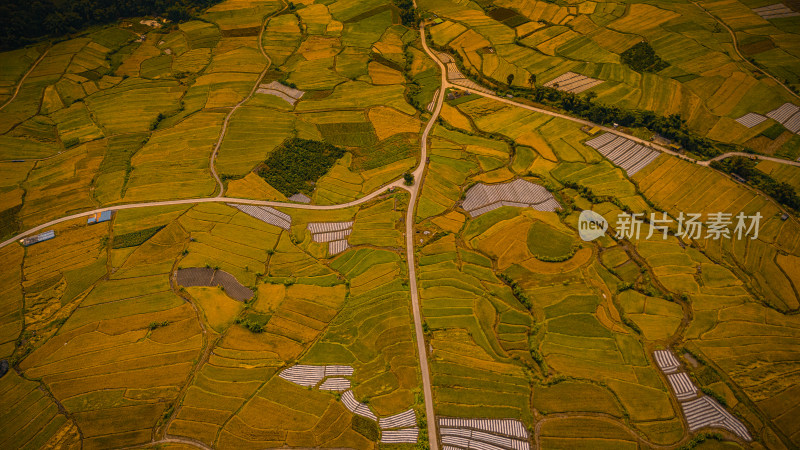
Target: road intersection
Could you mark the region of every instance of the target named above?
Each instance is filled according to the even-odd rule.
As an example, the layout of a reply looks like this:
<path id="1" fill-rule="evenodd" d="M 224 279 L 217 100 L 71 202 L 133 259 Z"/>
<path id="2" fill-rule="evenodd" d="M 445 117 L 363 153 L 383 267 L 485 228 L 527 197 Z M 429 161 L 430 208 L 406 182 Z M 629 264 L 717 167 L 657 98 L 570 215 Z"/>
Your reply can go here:
<path id="1" fill-rule="evenodd" d="M 248 97 L 233 107 L 226 117 L 218 140 L 211 155 L 210 170 L 220 190 L 216 196 L 210 197 L 136 203 L 116 205 L 73 214 L 49 221 L 20 233 L 0 243 L 0 248 L 57 224 L 106 211 L 176 205 L 187 205 L 213 202 L 314 210 L 335 210 L 360 205 L 400 187 L 411 193 L 405 221 L 406 253 L 409 277 L 411 302 L 422 382 L 430 448 L 438 450 L 438 440 L 426 343 L 422 323 L 416 273 L 414 230 L 416 207 L 427 169 L 428 137 L 440 114 L 448 87 L 465 88 L 448 80 L 446 66 L 427 45 L 424 25 L 420 25 L 421 44 L 426 54 L 436 62 L 441 72 L 441 83 L 432 113 L 421 135 L 419 163 L 413 172 L 415 182 L 409 186 L 400 179 L 382 186 L 364 197 L 345 203 L 333 205 L 316 205 L 225 197 L 223 184 L 214 167 L 214 161 L 225 134 L 229 120 L 238 107 L 250 98 L 258 87 L 257 83 Z M 673 150 L 611 128 L 598 125 L 588 121 L 480 91 L 474 91 L 475 94 L 517 107 L 584 125 L 594 127 L 626 138 L 659 151 L 705 166 L 729 156 L 745 156 L 799 166 L 800 162 L 790 161 L 772 157 L 733 152 L 721 155 L 709 161 L 696 161 Z"/>

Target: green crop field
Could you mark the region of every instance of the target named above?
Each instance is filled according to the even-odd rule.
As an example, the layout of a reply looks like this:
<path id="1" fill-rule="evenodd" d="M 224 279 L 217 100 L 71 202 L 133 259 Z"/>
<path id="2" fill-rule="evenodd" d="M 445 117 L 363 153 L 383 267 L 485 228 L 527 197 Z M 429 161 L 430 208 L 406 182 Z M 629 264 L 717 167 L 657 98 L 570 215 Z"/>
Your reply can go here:
<path id="1" fill-rule="evenodd" d="M 269 448 L 504 450 L 563 449 L 789 449 L 800 447 L 800 167 L 800 25 L 798 4 L 745 0 L 615 2 L 523 0 L 244 0 L 125 2 L 113 6 L 44 0 L 5 4 L 0 33 L 0 255 L 0 444 L 8 449 Z"/>

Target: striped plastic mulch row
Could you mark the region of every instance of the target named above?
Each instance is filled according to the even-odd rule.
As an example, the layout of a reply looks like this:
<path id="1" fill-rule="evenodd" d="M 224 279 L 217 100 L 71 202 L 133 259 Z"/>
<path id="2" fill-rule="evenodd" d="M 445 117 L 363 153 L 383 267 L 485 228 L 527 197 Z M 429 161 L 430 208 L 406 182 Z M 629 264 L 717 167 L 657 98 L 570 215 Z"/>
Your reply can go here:
<path id="1" fill-rule="evenodd" d="M 678 400 L 683 401 L 693 398 L 697 396 L 697 389 L 687 374 L 683 372 L 672 373 L 666 376 Z"/>
<path id="2" fill-rule="evenodd" d="M 357 401 L 354 396 L 352 391 L 348 390 L 342 394 L 341 399 L 345 407 L 353 413 L 372 420 L 377 421 L 377 417 L 370 409 L 366 404 Z"/>
<path id="3" fill-rule="evenodd" d="M 269 224 L 288 230 L 290 229 L 292 220 L 290 216 L 271 207 L 250 205 L 234 204 L 227 204 L 257 219 Z"/>
<path id="4" fill-rule="evenodd" d="M 774 4 L 758 8 L 754 8 L 753 11 L 764 19 L 767 20 L 790 17 L 800 16 L 800 13 L 794 11 L 784 4 L 781 3 Z"/>
<path id="5" fill-rule="evenodd" d="M 388 429 L 397 428 L 412 427 L 416 425 L 416 415 L 413 408 L 395 415 L 380 419 L 379 423 L 380 429 Z"/>
<path id="6" fill-rule="evenodd" d="M 528 432 L 524 425 L 521 421 L 514 419 L 475 419 L 444 417 L 439 417 L 438 422 L 439 428 L 455 428 L 468 429 L 487 432 L 498 435 L 528 440 Z"/>
<path id="7" fill-rule="evenodd" d="M 443 443 L 467 449 L 480 448 L 487 449 L 522 450 L 529 450 L 530 446 L 527 440 L 498 435 L 484 431 L 459 428 L 439 428 Z"/>
<path id="8" fill-rule="evenodd" d="M 788 102 L 773 110 L 767 113 L 767 117 L 771 118 L 780 123 L 792 133 L 800 133 L 800 107 Z"/>
<path id="9" fill-rule="evenodd" d="M 681 364 L 673 354 L 668 350 L 657 350 L 654 352 L 654 356 L 656 363 L 663 373 L 668 374 L 673 373 L 677 371 Z"/>
<path id="10" fill-rule="evenodd" d="M 668 381 L 677 399 L 680 403 L 685 417 L 689 425 L 690 431 L 695 431 L 705 427 L 725 429 L 735 434 L 747 442 L 752 440 L 746 427 L 735 417 L 728 412 L 713 398 L 706 395 L 697 397 L 700 393 L 686 372 L 679 371 L 681 364 L 670 350 L 658 350 L 653 353 L 657 364 L 666 375 Z"/>
<path id="11" fill-rule="evenodd" d="M 546 87 L 551 87 L 560 91 L 576 93 L 580 93 L 602 83 L 603 81 L 572 72 L 566 72 L 558 77 L 543 84 Z"/>
<path id="12" fill-rule="evenodd" d="M 529 207 L 542 211 L 554 211 L 561 208 L 551 193 L 542 186 L 522 179 L 518 179 L 511 182 L 491 185 L 480 183 L 473 186 L 467 191 L 462 206 L 473 218 L 502 206 Z"/>
<path id="13" fill-rule="evenodd" d="M 628 176 L 632 176 L 651 162 L 659 155 L 659 152 L 639 144 L 632 140 L 609 132 L 590 140 L 584 144 L 595 149 L 613 163 L 625 170 Z"/>
<path id="14" fill-rule="evenodd" d="M 726 429 L 746 441 L 751 441 L 752 439 L 746 427 L 736 418 L 729 413 L 714 399 L 708 396 L 704 396 L 694 400 L 688 401 L 681 404 L 685 416 L 689 425 L 689 428 L 692 432 L 705 427 L 720 428 Z"/>

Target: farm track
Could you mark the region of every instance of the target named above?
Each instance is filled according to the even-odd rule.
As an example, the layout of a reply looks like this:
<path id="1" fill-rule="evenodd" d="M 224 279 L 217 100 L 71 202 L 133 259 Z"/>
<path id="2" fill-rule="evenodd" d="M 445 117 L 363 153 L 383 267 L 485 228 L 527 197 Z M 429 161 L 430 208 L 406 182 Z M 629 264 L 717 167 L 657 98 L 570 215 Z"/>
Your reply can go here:
<path id="1" fill-rule="evenodd" d="M 693 1 L 691 2 L 712 18 L 719 24 L 725 28 L 731 36 L 734 49 L 739 57 L 757 71 L 767 76 L 784 88 L 789 94 L 798 99 L 800 99 L 800 95 L 799 95 L 793 91 L 776 77 L 767 72 L 766 70 L 755 65 L 743 56 L 738 46 L 738 41 L 734 31 L 729 26 L 706 9 L 697 2 Z"/>
<path id="2" fill-rule="evenodd" d="M 284 11 L 288 5 L 282 1 L 283 5 L 281 9 L 270 14 L 264 18 L 258 38 L 258 44 L 259 50 L 266 59 L 267 63 L 247 97 L 246 97 L 234 106 L 225 117 L 219 138 L 215 144 L 214 149 L 210 157 L 209 169 L 217 184 L 219 191 L 216 197 L 222 197 L 224 194 L 224 185 L 215 168 L 215 160 L 222 142 L 226 134 L 228 125 L 231 118 L 238 108 L 243 104 L 251 99 L 270 67 L 272 62 L 270 57 L 266 53 L 263 47 L 263 34 L 265 30 L 268 19 Z"/>
<path id="3" fill-rule="evenodd" d="M 38 65 L 42 61 L 49 51 L 51 47 L 48 47 L 40 56 L 23 76 L 18 83 L 14 93 L 0 108 L 1 111 L 16 98 L 24 82 L 29 75 Z"/>
<path id="4" fill-rule="evenodd" d="M 769 161 L 800 167 L 800 161 L 793 161 L 774 157 L 756 154 L 740 152 L 729 152 L 718 156 L 706 161 L 696 161 L 697 164 L 705 166 L 709 166 L 711 162 L 723 160 L 723 159 L 734 156 L 741 156 L 749 158 L 755 158 L 761 160 Z"/>
<path id="5" fill-rule="evenodd" d="M 406 249 L 415 333 L 422 380 L 430 446 L 431 450 L 438 450 L 438 439 L 426 346 L 419 304 L 414 255 L 414 220 L 416 206 L 426 171 L 427 155 L 427 137 L 438 119 L 447 87 L 459 87 L 448 81 L 446 67 L 431 51 L 427 45 L 424 32 L 424 25 L 420 25 L 422 49 L 440 66 L 441 76 L 440 94 L 435 103 L 435 108 L 423 131 L 420 141 L 421 150 L 419 164 L 413 172 L 415 185 L 405 186 L 402 179 L 391 182 L 354 201 L 335 205 L 315 205 L 224 197 L 224 186 L 214 166 L 216 156 L 226 133 L 229 121 L 235 111 L 253 95 L 264 75 L 271 65 L 271 61 L 264 51 L 261 42 L 264 26 L 259 36 L 259 48 L 268 60 L 267 66 L 248 96 L 232 108 L 226 117 L 217 142 L 210 158 L 210 170 L 221 191 L 214 197 L 196 198 L 115 205 L 70 215 L 41 224 L 0 243 L 1 248 L 19 239 L 60 223 L 105 211 L 176 205 L 190 205 L 200 203 L 229 203 L 311 210 L 335 210 L 356 206 L 370 201 L 394 188 L 407 189 L 411 194 L 406 219 Z M 798 166 L 800 163 L 771 157 L 739 153 L 727 153 L 708 161 L 696 161 L 667 148 L 608 127 L 600 126 L 588 121 L 483 92 L 477 91 L 478 95 L 521 108 L 559 118 L 583 125 L 596 126 L 600 129 L 629 139 L 646 146 L 700 165 L 707 166 L 713 161 L 736 155 L 748 156 Z M 170 436 L 165 434 L 164 438 L 144 445 L 164 443 L 180 443 L 206 449 L 210 447 L 192 439 Z M 554 415 L 536 422 L 536 445 L 541 424 L 550 418 L 592 416 L 585 414 Z M 666 447 L 650 443 L 626 426 L 627 430 L 641 443 L 657 448 Z M 204 352 L 205 358 L 212 345 L 208 345 Z M 26 74 L 18 85 L 17 91 L 24 80 Z M 272 15 L 284 11 L 285 7 Z"/>
<path id="6" fill-rule="evenodd" d="M 409 274 L 410 292 L 414 322 L 415 335 L 423 385 L 423 391 L 430 450 L 438 450 L 438 443 L 437 430 L 428 362 L 425 336 L 423 331 L 417 282 L 414 245 L 414 227 L 417 202 L 419 198 L 420 187 L 424 179 L 427 157 L 427 138 L 438 118 L 443 104 L 444 93 L 447 83 L 447 72 L 445 67 L 439 59 L 435 57 L 427 45 L 424 30 L 424 25 L 420 25 L 421 42 L 424 50 L 440 67 L 441 80 L 440 93 L 436 100 L 434 109 L 420 139 L 421 152 L 419 165 L 413 172 L 415 183 L 407 188 L 411 195 L 409 202 L 406 219 L 406 252 Z"/>
<path id="7" fill-rule="evenodd" d="M 168 435 L 168 431 L 171 425 L 176 418 L 183 406 L 182 402 L 191 384 L 195 379 L 199 370 L 208 360 L 214 348 L 221 337 L 215 334 L 209 337 L 209 332 L 203 321 L 202 313 L 189 294 L 182 295 L 177 280 L 178 261 L 176 261 L 171 270 L 174 275 L 170 276 L 170 287 L 174 293 L 185 301 L 192 307 L 197 318 L 198 323 L 201 329 L 203 346 L 202 352 L 202 356 L 199 361 L 195 364 L 176 398 L 177 404 L 173 409 L 172 413 L 169 418 L 163 426 L 163 439 L 175 438 L 182 439 L 182 437 Z M 160 431 L 160 427 L 156 427 L 154 431 L 153 442 L 155 443 L 155 437 Z"/>
<path id="8" fill-rule="evenodd" d="M 0 244 L 1 248 L 17 240 L 48 227 L 70 220 L 109 210 L 127 209 L 211 202 L 225 202 L 261 206 L 284 207 L 288 208 L 330 210 L 345 208 L 358 205 L 374 198 L 383 193 L 387 189 L 397 187 L 409 190 L 400 179 L 379 188 L 366 196 L 350 202 L 336 205 L 313 205 L 283 202 L 278 202 L 224 197 L 222 191 L 214 197 L 206 197 L 187 199 L 133 203 L 111 206 L 74 214 L 50 221 L 18 234 Z M 720 160 L 733 156 L 742 156 L 760 159 L 800 167 L 800 162 L 762 155 L 738 152 L 725 153 L 707 161 L 698 161 L 667 148 L 651 142 L 619 131 L 608 127 L 597 125 L 592 122 L 483 92 L 475 92 L 475 94 L 517 107 L 571 121 L 578 124 L 592 126 L 625 138 L 654 149 L 702 166 L 709 166 L 711 162 Z M 227 117 L 220 137 L 211 158 L 210 169 L 220 187 L 221 181 L 214 168 L 214 161 L 219 146 L 224 136 L 228 121 L 234 110 L 232 110 Z M 425 41 L 423 32 L 422 42 L 429 56 L 444 70 L 443 63 L 430 52 Z M 442 92 L 449 87 L 460 87 L 446 80 L 446 70 L 442 78 Z M 424 172 L 425 161 L 421 160 L 420 164 L 414 172 L 415 177 L 419 179 Z M 444 95 L 440 95 L 438 101 L 440 105 L 443 101 Z M 49 159 L 58 155 L 54 155 L 45 159 Z"/>

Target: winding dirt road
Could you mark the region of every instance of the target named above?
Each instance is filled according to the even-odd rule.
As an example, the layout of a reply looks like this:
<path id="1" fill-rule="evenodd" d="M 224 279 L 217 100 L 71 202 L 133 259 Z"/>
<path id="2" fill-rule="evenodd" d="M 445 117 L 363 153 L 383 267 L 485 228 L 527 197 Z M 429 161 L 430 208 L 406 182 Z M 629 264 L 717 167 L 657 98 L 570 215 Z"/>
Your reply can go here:
<path id="1" fill-rule="evenodd" d="M 427 138 L 439 115 L 443 104 L 444 94 L 437 96 L 434 110 L 422 134 L 420 142 L 421 146 L 420 163 L 413 173 L 415 184 L 409 187 L 404 187 L 411 193 L 406 218 L 406 252 L 409 274 L 411 300 L 416 340 L 422 380 L 430 449 L 438 450 L 438 441 L 432 390 L 429 371 L 425 336 L 423 331 L 417 282 L 414 245 L 415 234 L 414 229 L 417 202 L 419 198 L 420 188 L 424 180 L 427 158 Z M 436 61 L 440 67 L 442 86 L 439 93 L 444 93 L 444 88 L 447 84 L 446 69 L 439 59 L 434 56 L 428 47 L 425 39 L 424 26 L 420 24 L 420 31 L 423 47 L 426 53 Z"/>
<path id="2" fill-rule="evenodd" d="M 446 67 L 427 46 L 423 24 L 420 28 L 423 50 L 440 66 L 441 76 L 440 94 L 435 103 L 435 108 L 422 133 L 420 143 L 421 150 L 419 163 L 413 172 L 415 185 L 405 186 L 402 179 L 387 184 L 359 199 L 337 205 L 315 205 L 224 197 L 224 186 L 215 169 L 215 159 L 233 113 L 244 103 L 251 98 L 271 63 L 261 44 L 261 35 L 259 35 L 259 48 L 269 62 L 248 96 L 232 108 L 226 117 L 210 160 L 210 169 L 219 187 L 219 193 L 214 197 L 196 198 L 115 205 L 65 216 L 34 227 L 0 243 L 1 248 L 25 237 L 60 223 L 107 211 L 175 205 L 188 205 L 200 203 L 228 203 L 312 210 L 335 210 L 364 204 L 394 188 L 407 189 L 411 194 L 406 219 L 406 253 L 409 272 L 410 292 L 417 348 L 421 372 L 430 446 L 431 450 L 438 450 L 438 439 L 425 337 L 423 332 L 415 264 L 414 239 L 415 210 L 420 194 L 420 188 L 424 181 L 427 159 L 427 139 L 439 116 L 447 87 L 459 87 L 448 80 Z M 597 127 L 654 149 L 707 167 L 711 161 L 696 161 L 667 148 L 608 127 L 600 126 L 588 121 L 483 92 L 474 92 L 478 95 L 511 105 L 588 126 Z M 735 155 L 748 156 L 798 166 L 800 163 L 771 157 L 741 153 L 729 153 L 716 157 L 712 161 Z M 201 448 L 209 448 L 194 440 L 169 436 L 152 443 L 169 442 L 189 444 Z"/>
<path id="3" fill-rule="evenodd" d="M 231 118 L 236 111 L 241 105 L 250 100 L 258 88 L 262 80 L 271 66 L 272 61 L 263 48 L 263 34 L 265 30 L 267 22 L 270 18 L 284 11 L 289 6 L 283 2 L 283 7 L 279 10 L 271 14 L 264 19 L 258 38 L 258 48 L 267 61 L 267 63 L 247 97 L 246 97 L 234 106 L 225 117 L 220 134 L 210 158 L 209 169 L 218 186 L 219 191 L 216 197 L 223 197 L 224 193 L 224 185 L 215 168 L 215 160 L 222 142 L 226 134 L 228 125 Z"/>
<path id="4" fill-rule="evenodd" d="M 57 224 L 67 221 L 100 213 L 106 211 L 131 209 L 162 206 L 187 205 L 201 203 L 228 203 L 301 209 L 326 210 L 333 210 L 351 207 L 367 202 L 383 194 L 389 189 L 395 187 L 406 188 L 400 179 L 385 185 L 364 197 L 347 203 L 332 205 L 314 205 L 298 203 L 279 202 L 225 197 L 208 197 L 126 204 L 105 207 L 78 213 L 52 220 L 21 233 L 0 243 L 0 248 L 20 239 Z"/>
<path id="5" fill-rule="evenodd" d="M 718 161 L 729 157 L 736 156 L 741 156 L 749 158 L 753 158 L 761 160 L 770 161 L 800 167 L 800 162 L 796 161 L 792 161 L 775 157 L 763 155 L 749 153 L 739 152 L 729 152 L 718 156 L 706 161 L 696 161 L 697 164 L 705 166 L 709 166 L 711 162 Z"/>
<path id="6" fill-rule="evenodd" d="M 747 63 L 755 70 L 765 75 L 770 78 L 785 89 L 789 94 L 798 99 L 800 99 L 800 95 L 797 94 L 776 77 L 772 75 L 765 70 L 757 66 L 744 57 L 738 46 L 738 41 L 734 32 L 728 25 L 718 18 L 705 8 L 698 3 L 699 2 L 692 1 L 693 4 L 702 10 L 727 30 L 731 37 L 734 49 L 743 62 Z"/>
<path id="7" fill-rule="evenodd" d="M 14 93 L 0 108 L 1 111 L 16 98 L 24 82 L 29 75 L 38 65 L 42 61 L 49 51 L 51 47 L 48 47 L 40 56 L 34 63 L 31 67 L 23 76 L 18 83 Z"/>

